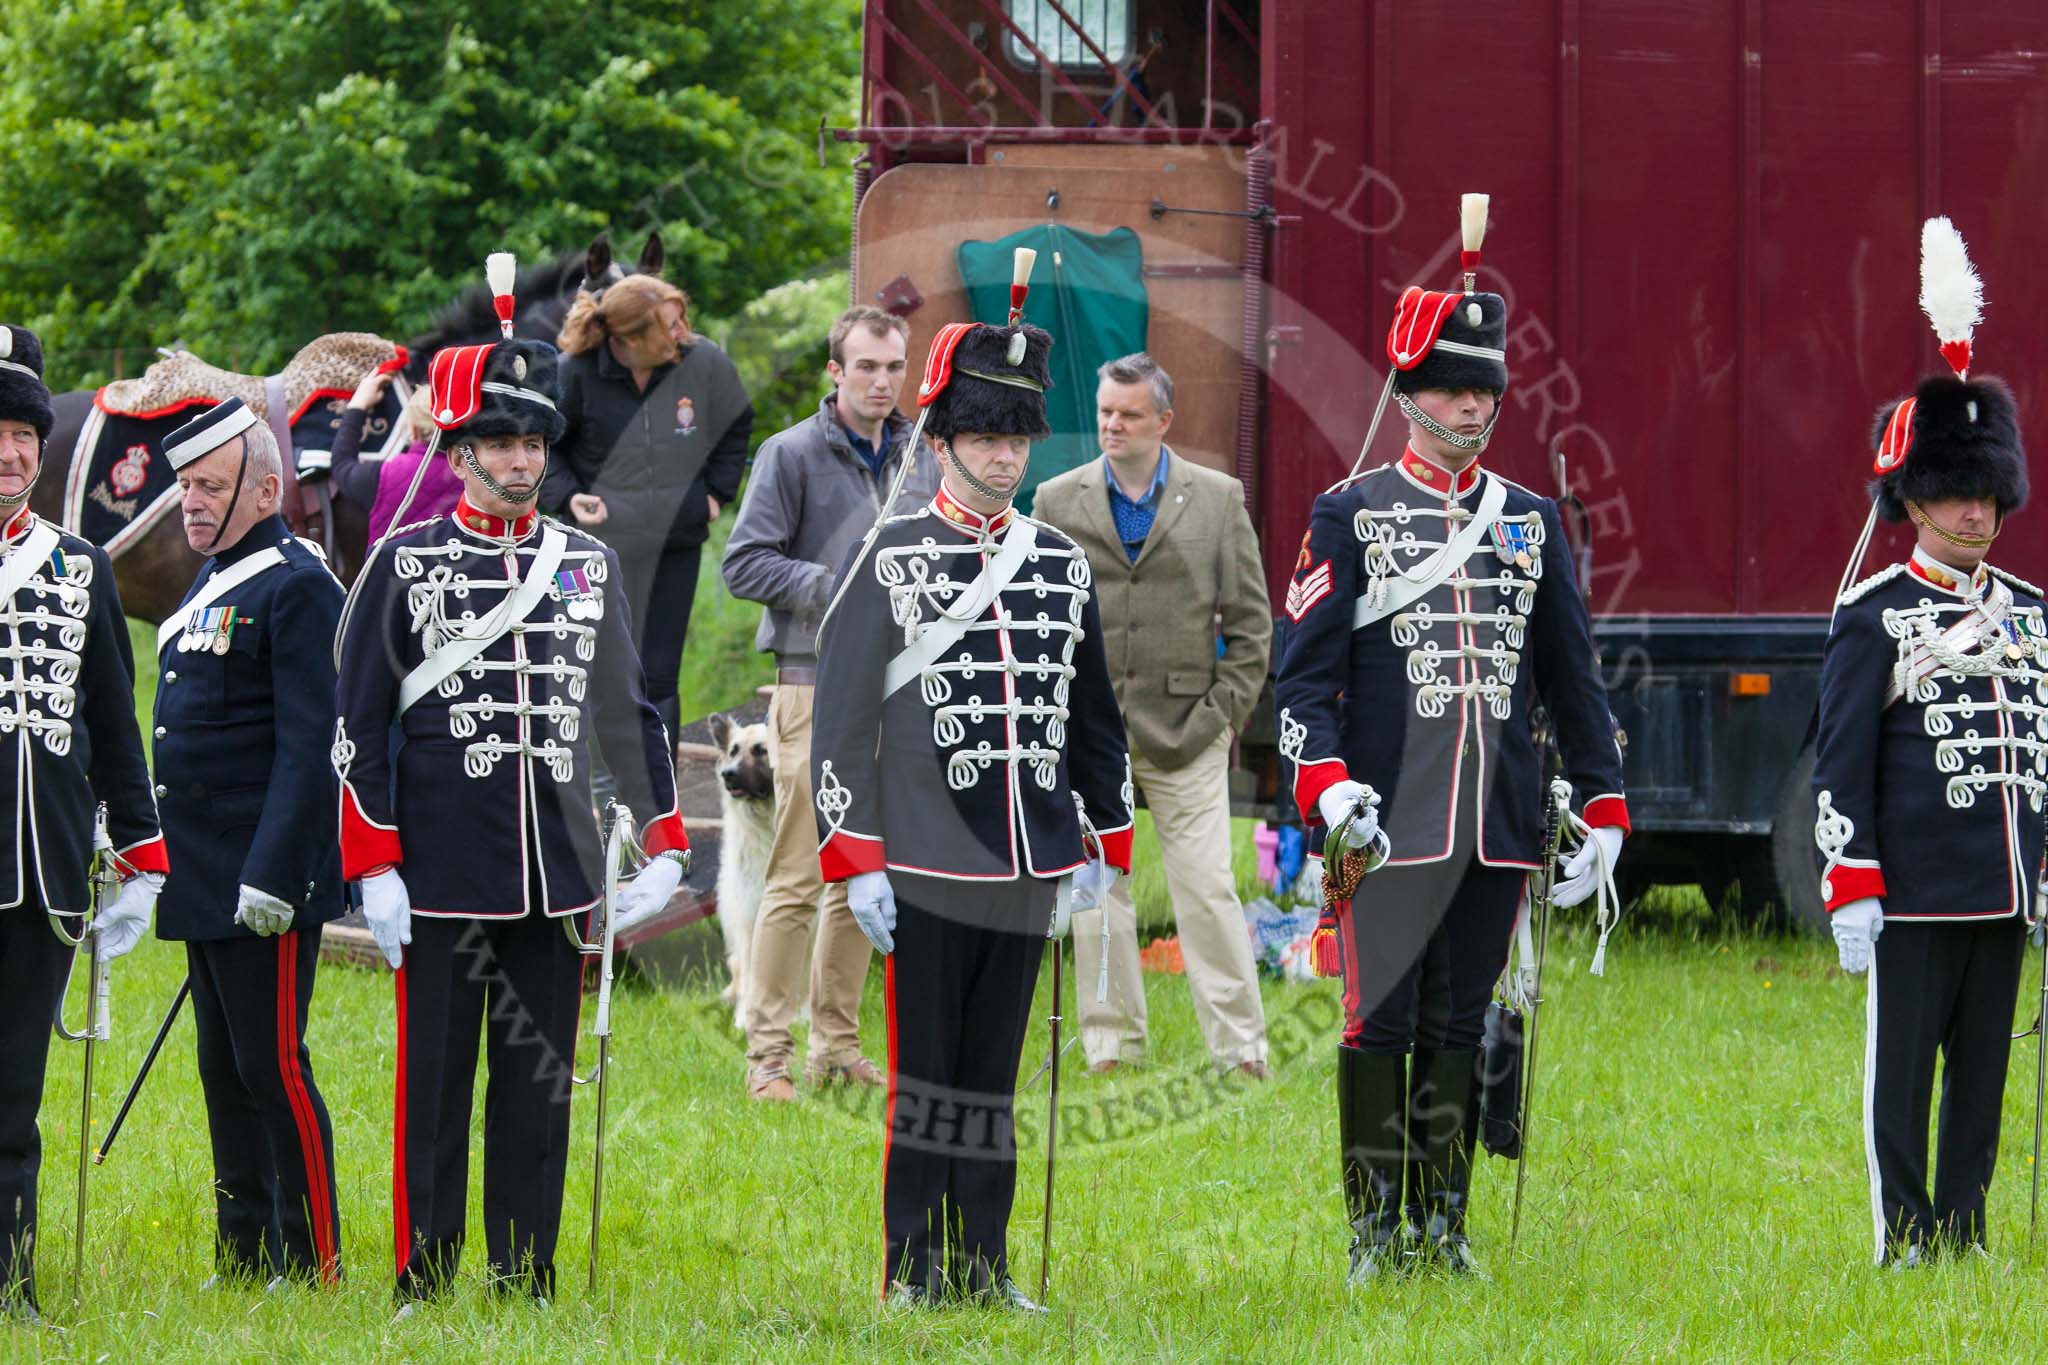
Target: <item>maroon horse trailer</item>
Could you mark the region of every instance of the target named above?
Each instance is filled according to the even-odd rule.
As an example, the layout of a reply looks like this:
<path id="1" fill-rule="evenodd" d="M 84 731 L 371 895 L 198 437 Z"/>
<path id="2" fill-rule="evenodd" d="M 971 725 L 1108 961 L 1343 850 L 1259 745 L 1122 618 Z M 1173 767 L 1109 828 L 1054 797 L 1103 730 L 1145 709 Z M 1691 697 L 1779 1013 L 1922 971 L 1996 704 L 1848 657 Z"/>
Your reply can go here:
<path id="1" fill-rule="evenodd" d="M 1179 380 L 1174 449 L 1241 477 L 1263 539 L 1269 587 L 1282 596 L 1315 494 L 1352 467 L 1384 378 L 1384 332 L 1402 286 L 1453 286 L 1459 193 L 1493 196 L 1482 283 L 1509 298 L 1511 386 L 1487 462 L 1538 492 L 1566 494 L 1615 714 L 1627 738 L 1632 883 L 1679 881 L 1818 923 L 1808 733 L 1830 600 L 1866 510 L 1873 413 L 1940 362 L 1916 305 L 1919 222 L 1939 212 L 1955 219 L 1988 286 L 1978 365 L 2012 382 L 2029 440 L 2048 444 L 2047 272 L 2048 23 L 2037 0 L 1696 0 L 1498 0 L 1458 6 L 1360 0 L 870 0 L 864 9 L 860 124 L 831 134 L 855 145 L 854 296 L 906 312 L 919 338 L 969 313 L 953 249 L 1052 221 L 1085 233 L 1130 228 L 1142 243 L 1148 346 Z M 1272 811 L 1286 804 L 1263 714 L 1241 747 L 1245 806 Z M 2048 575 L 2048 544 L 2024 517 L 1994 557 L 2030 580 Z M 1386 422 L 1369 459 L 1398 451 L 1401 423 Z M 1870 567 L 1903 552 L 1893 531 L 1872 545 Z"/>

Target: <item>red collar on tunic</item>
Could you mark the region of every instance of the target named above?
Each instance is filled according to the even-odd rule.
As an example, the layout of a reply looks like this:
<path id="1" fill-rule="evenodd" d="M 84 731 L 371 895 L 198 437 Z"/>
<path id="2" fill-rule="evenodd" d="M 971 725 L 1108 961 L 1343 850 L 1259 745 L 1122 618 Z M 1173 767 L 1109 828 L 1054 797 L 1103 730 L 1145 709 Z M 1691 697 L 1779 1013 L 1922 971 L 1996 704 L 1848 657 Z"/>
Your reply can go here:
<path id="1" fill-rule="evenodd" d="M 459 499 L 453 514 L 456 521 L 466 529 L 491 538 L 518 540 L 530 533 L 539 520 L 538 511 L 530 509 L 514 519 L 504 518 L 478 510 L 468 501 L 466 493 Z"/>
<path id="2" fill-rule="evenodd" d="M 1451 497 L 1462 497 L 1474 490 L 1481 480 L 1480 461 L 1476 458 L 1455 476 L 1429 461 L 1409 447 L 1404 449 L 1399 465 L 1404 473 L 1430 490 Z"/>
<path id="3" fill-rule="evenodd" d="M 1942 564 L 1916 545 L 1907 564 L 1908 571 L 1922 581 L 1945 592 L 1958 596 L 1982 592 L 1988 583 L 1990 575 L 1988 568 L 1981 563 L 1967 584 L 1960 572 Z"/>
<path id="4" fill-rule="evenodd" d="M 963 505 L 949 493 L 942 483 L 930 504 L 935 513 L 964 534 L 980 538 L 992 537 L 1005 529 L 1015 516 L 1015 508 L 1007 506 L 1000 512 L 991 516 L 985 515 Z"/>
<path id="5" fill-rule="evenodd" d="M 11 542 L 27 532 L 34 523 L 35 517 L 25 502 L 4 527 L 0 527 L 0 541 Z"/>

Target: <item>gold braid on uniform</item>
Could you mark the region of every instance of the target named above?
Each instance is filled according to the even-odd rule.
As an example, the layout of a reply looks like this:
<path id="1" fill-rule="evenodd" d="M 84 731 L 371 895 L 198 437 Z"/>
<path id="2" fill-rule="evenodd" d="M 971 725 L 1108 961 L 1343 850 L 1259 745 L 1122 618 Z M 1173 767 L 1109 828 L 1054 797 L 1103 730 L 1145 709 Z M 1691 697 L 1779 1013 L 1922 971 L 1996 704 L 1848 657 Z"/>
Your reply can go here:
<path id="1" fill-rule="evenodd" d="M 1943 528 L 1930 518 L 1918 502 L 1909 499 L 1904 501 L 1904 505 L 1913 521 L 1920 526 L 1930 530 L 1947 543 L 1956 547 L 1966 549 L 1986 549 L 1993 543 L 2002 529 L 2002 512 L 1992 533 L 1984 536 L 1968 536 Z"/>

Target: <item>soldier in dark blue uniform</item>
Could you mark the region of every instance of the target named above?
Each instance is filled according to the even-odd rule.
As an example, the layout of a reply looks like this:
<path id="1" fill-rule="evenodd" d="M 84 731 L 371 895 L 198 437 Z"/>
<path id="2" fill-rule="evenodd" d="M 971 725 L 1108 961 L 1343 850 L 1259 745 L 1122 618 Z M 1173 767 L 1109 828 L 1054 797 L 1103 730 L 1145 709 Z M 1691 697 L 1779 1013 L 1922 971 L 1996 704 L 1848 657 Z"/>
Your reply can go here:
<path id="1" fill-rule="evenodd" d="M 962 1293 L 1028 1312 L 1040 1311 L 1011 1280 L 1005 1242 L 1016 1181 L 1014 1092 L 1029 1010 L 1048 932 L 1063 936 L 1068 908 L 1090 908 L 1130 864 L 1132 794 L 1123 724 L 1108 674 L 1088 556 L 1064 535 L 1008 505 L 1023 480 L 1031 439 L 1045 434 L 1048 335 L 1036 327 L 949 326 L 935 340 L 921 396 L 942 473 L 941 489 L 925 508 L 884 521 L 851 561 L 819 633 L 818 711 L 811 755 L 823 877 L 849 883 L 849 908 L 885 962 L 890 1102 L 884 1175 L 885 1295 L 892 1305 L 917 1307 Z"/>
<path id="2" fill-rule="evenodd" d="M 1284 606 L 1289 622 L 1276 688 L 1279 750 L 1292 767 L 1294 797 L 1305 822 L 1332 828 L 1349 819 L 1347 844 L 1383 861 L 1336 916 L 1327 945 L 1345 981 L 1338 1077 L 1343 1182 L 1352 1230 L 1351 1283 L 1406 1264 L 1410 1252 L 1459 1272 L 1475 1269 L 1465 1228 L 1476 1101 L 1476 1066 L 1485 1008 L 1502 971 L 1527 875 L 1539 866 L 1546 799 L 1543 759 L 1530 720 L 1539 700 L 1547 710 L 1590 836 L 1567 864 L 1555 903 L 1576 905 L 1612 867 L 1628 825 L 1618 750 L 1583 603 L 1554 502 L 1479 466 L 1506 387 L 1504 299 L 1474 290 L 1470 272 L 1463 292 L 1405 291 L 1389 336 L 1389 384 L 1411 426 L 1401 458 L 1348 479 L 1318 497 Z M 1478 241 L 1468 234 L 1467 272 L 1476 269 Z"/>
<path id="3" fill-rule="evenodd" d="M 1969 378 L 1969 335 L 1982 296 L 1953 227 L 1939 218 L 1924 228 L 1922 296 L 1955 372 L 1934 375 L 1878 414 L 1872 519 L 1914 523 L 1918 541 L 1910 555 L 1841 594 L 1824 654 L 1814 779 L 1824 898 L 1845 972 L 1869 971 L 1863 1113 L 1876 1260 L 1905 1268 L 1923 1265 L 1939 1251 L 1985 1246 L 1985 1194 L 1993 1175 L 2025 925 L 2044 854 L 2044 797 L 2048 797 L 2048 627 L 2040 589 L 1984 562 L 1989 546 L 2028 495 L 2025 460 L 2012 393 L 1994 377 Z M 1928 1127 L 1937 1052 L 1943 1060 L 1935 1184 L 1928 1192 Z"/>
<path id="4" fill-rule="evenodd" d="M 290 534 L 277 510 L 282 463 L 272 431 L 240 399 L 229 399 L 168 435 L 162 451 L 177 473 L 188 541 L 209 558 L 177 611 L 160 626 L 154 758 L 164 834 L 176 868 L 159 902 L 158 936 L 184 942 L 214 1161 L 216 1281 L 278 1276 L 332 1285 L 340 1274 L 332 1128 L 304 1040 L 323 924 L 345 910 L 336 834 L 337 789 L 328 757 L 334 711 L 333 641 L 344 592 L 319 555 Z"/>
<path id="5" fill-rule="evenodd" d="M 124 885 L 117 900 L 102 912 L 99 952 L 104 959 L 124 954 L 147 931 L 151 907 L 168 868 L 133 707 L 134 660 L 109 558 L 102 550 L 37 518 L 27 507 L 53 417 L 39 340 L 25 328 L 0 325 L 0 657 L 9 661 L 0 674 L 0 848 L 0 974 L 0 1316 L 37 1317 L 32 1264 L 40 1142 L 36 1123 L 53 1023 L 72 950 L 55 930 L 61 922 L 74 940 L 92 903 L 88 877 L 97 804 L 104 803 Z"/>
<path id="6" fill-rule="evenodd" d="M 551 442 L 560 436 L 556 351 L 542 342 L 509 340 L 440 352 L 431 365 L 437 435 L 466 491 L 453 513 L 395 529 L 377 548 L 353 589 L 340 634 L 338 708 L 331 759 L 340 778 L 343 875 L 362 884 L 366 920 L 397 973 L 398 1032 L 396 1218 L 400 1309 L 445 1291 L 457 1267 L 465 1232 L 469 1118 L 480 1031 L 488 1035 L 490 1079 L 485 1098 L 483 1208 L 492 1286 L 551 1297 L 569 1133 L 569 1100 L 583 961 L 575 941 L 604 892 L 601 838 L 589 791 L 593 742 L 603 753 L 652 859 L 618 901 L 619 929 L 660 911 L 679 884 L 686 847 L 666 729 L 644 694 L 615 554 L 587 533 L 543 519 L 533 508 Z M 508 256 L 490 275 L 510 317 Z"/>

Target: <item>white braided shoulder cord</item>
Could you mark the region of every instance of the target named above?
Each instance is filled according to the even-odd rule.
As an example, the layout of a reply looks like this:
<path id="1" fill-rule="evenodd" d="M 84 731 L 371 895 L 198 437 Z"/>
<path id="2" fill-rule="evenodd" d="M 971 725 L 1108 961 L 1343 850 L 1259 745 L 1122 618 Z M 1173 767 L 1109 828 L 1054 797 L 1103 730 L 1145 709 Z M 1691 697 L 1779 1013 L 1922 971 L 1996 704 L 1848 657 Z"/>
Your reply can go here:
<path id="1" fill-rule="evenodd" d="M 1535 949 L 1531 924 L 1532 905 L 1526 888 L 1515 925 L 1516 945 L 1515 960 L 1505 978 L 1502 992 L 1509 1004 L 1527 1012 L 1536 994 Z M 1596 919 L 1599 935 L 1589 973 L 1604 977 L 1605 953 L 1609 938 L 1619 921 L 1620 903 L 1613 868 L 1606 855 L 1604 845 L 1596 840 L 1591 842 L 1600 873 L 1596 889 Z M 1550 784 L 1550 798 L 1561 806 L 1567 830 L 1583 845 L 1590 837 L 1591 827 L 1570 809 L 1571 785 L 1560 777 Z M 1561 845 L 1560 857 L 1566 852 Z"/>

